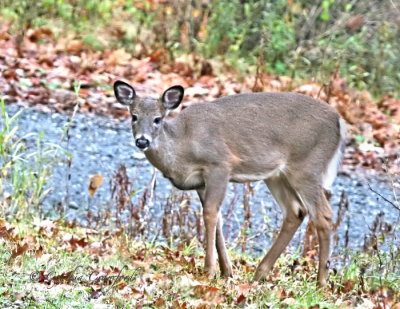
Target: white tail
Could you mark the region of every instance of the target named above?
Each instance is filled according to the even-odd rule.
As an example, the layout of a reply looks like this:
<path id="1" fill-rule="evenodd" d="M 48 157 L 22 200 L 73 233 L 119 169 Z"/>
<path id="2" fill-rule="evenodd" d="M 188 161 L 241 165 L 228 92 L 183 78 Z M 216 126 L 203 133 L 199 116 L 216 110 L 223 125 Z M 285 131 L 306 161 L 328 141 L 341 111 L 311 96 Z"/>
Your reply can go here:
<path id="1" fill-rule="evenodd" d="M 232 268 L 226 249 L 222 231 L 222 221 L 220 210 L 225 194 L 228 182 L 244 182 L 264 180 L 273 196 L 282 209 L 284 220 L 278 237 L 256 270 L 255 279 L 258 280 L 266 277 L 276 260 L 290 241 L 306 215 L 309 213 L 317 230 L 319 241 L 319 262 L 318 281 L 321 286 L 326 283 L 328 272 L 327 264 L 329 258 L 332 211 L 324 191 L 332 186 L 341 158 L 344 136 L 344 122 L 335 110 L 325 103 L 297 93 L 251 93 L 225 97 L 210 103 L 200 103 L 189 106 L 172 119 L 165 119 L 166 112 L 179 106 L 183 96 L 183 87 L 174 86 L 165 91 L 160 99 L 139 98 L 131 86 L 119 80 L 114 85 L 115 94 L 118 101 L 129 106 L 132 117 L 132 129 L 136 144 L 145 154 L 150 163 L 158 169 L 180 190 L 197 190 L 203 206 L 206 247 L 205 270 L 212 277 L 216 271 L 216 249 L 222 275 L 232 276 Z"/>

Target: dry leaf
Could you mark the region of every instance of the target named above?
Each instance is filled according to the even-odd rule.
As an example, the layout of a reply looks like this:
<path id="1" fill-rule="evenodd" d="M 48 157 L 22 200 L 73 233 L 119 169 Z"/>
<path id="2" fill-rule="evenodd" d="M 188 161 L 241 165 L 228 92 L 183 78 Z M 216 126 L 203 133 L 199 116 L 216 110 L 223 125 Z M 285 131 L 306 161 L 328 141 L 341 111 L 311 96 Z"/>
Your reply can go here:
<path id="1" fill-rule="evenodd" d="M 245 302 L 246 297 L 242 294 L 236 299 L 236 304 L 238 305 L 242 303 L 244 300 Z"/>
<path id="2" fill-rule="evenodd" d="M 28 249 L 29 247 L 28 243 L 19 244 L 18 242 L 16 249 L 12 251 L 12 257 L 11 255 L 10 260 L 15 258 L 20 255 L 24 254 Z"/>
<path id="3" fill-rule="evenodd" d="M 93 197 L 95 193 L 100 186 L 100 185 L 104 183 L 104 182 L 103 178 L 101 174 L 97 174 L 92 176 L 89 178 L 89 187 L 88 189 L 91 196 Z"/>
<path id="4" fill-rule="evenodd" d="M 72 40 L 67 46 L 67 51 L 71 53 L 76 53 L 80 52 L 83 48 L 83 43 L 82 41 Z"/>
<path id="5" fill-rule="evenodd" d="M 106 64 L 112 66 L 124 65 L 124 64 L 128 63 L 131 58 L 131 55 L 126 52 L 122 47 L 121 49 L 119 49 L 112 51 L 106 60 Z"/>
<path id="6" fill-rule="evenodd" d="M 155 301 L 154 305 L 155 303 L 155 306 L 159 307 L 163 307 L 165 304 L 165 300 L 161 298 L 159 298 Z"/>

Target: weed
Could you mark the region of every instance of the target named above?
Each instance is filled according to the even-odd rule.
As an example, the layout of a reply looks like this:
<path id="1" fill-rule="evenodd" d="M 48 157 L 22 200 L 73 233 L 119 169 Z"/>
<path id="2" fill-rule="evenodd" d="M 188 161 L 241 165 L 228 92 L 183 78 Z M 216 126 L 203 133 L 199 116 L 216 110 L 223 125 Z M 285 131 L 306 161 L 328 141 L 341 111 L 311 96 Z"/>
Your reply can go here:
<path id="1" fill-rule="evenodd" d="M 0 9 L 4 17 L 12 22 L 15 33 L 18 53 L 22 56 L 23 39 L 28 30 L 43 26 L 60 28 L 59 35 L 63 36 L 66 31 L 71 32 L 89 48 L 95 50 L 122 46 L 137 57 L 150 57 L 161 64 L 183 54 L 192 54 L 208 58 L 219 57 L 241 72 L 255 74 L 258 60 L 262 54 L 262 71 L 280 75 L 289 75 L 298 79 L 314 78 L 325 85 L 336 71 L 349 82 L 349 86 L 369 90 L 377 96 L 387 93 L 398 95 L 400 61 L 398 51 L 400 47 L 398 37 L 400 29 L 395 5 L 391 0 L 381 4 L 380 0 L 351 2 L 343 0 L 305 1 L 239 1 L 219 0 L 210 2 L 188 1 L 119 1 L 49 0 L 40 0 L 33 4 L 28 0 L 0 1 Z"/>
<path id="2" fill-rule="evenodd" d="M 44 132 L 38 134 L 30 133 L 21 137 L 18 136 L 18 127 L 13 124 L 23 111 L 17 112 L 14 116 L 10 117 L 7 112 L 5 107 L 4 100 L 1 100 L 1 105 L 3 124 L 0 130 L 0 161 L 1 165 L 0 184 L 0 194 L 2 197 L 0 204 L 0 214 L 2 217 L 7 216 L 11 218 L 30 218 L 32 214 L 41 214 L 41 204 L 43 200 L 51 190 L 51 187 L 46 186 L 52 174 L 52 170 L 56 162 L 53 157 L 59 146 L 52 144 L 44 143 Z M 34 144 L 31 142 L 35 139 Z"/>

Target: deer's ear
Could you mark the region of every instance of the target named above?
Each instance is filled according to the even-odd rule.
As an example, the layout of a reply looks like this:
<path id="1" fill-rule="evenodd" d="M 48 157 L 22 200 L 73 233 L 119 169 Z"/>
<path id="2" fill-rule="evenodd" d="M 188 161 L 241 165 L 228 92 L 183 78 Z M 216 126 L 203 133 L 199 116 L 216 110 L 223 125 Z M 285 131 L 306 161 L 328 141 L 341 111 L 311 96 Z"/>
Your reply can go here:
<path id="1" fill-rule="evenodd" d="M 121 104 L 128 105 L 132 104 L 134 99 L 136 95 L 135 90 L 128 84 L 122 81 L 117 80 L 114 84 L 114 92 L 117 99 Z"/>
<path id="2" fill-rule="evenodd" d="M 167 110 L 174 109 L 178 107 L 181 102 L 183 98 L 184 93 L 184 89 L 182 86 L 176 85 L 178 86 L 173 86 L 166 90 L 163 95 L 162 98 L 162 103 Z"/>

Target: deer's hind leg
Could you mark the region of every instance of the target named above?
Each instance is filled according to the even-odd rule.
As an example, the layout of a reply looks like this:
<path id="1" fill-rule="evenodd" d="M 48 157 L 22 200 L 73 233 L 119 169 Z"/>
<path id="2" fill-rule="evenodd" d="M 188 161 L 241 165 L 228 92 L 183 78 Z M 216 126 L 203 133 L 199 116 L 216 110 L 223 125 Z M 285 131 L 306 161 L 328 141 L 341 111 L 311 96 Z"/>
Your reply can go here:
<path id="1" fill-rule="evenodd" d="M 320 287 L 324 286 L 328 277 L 329 269 L 330 245 L 330 239 L 332 227 L 332 210 L 329 202 L 325 194 L 322 189 L 320 189 L 317 202 L 315 212 L 310 212 L 311 218 L 317 231 L 319 246 L 319 258 L 318 279 L 318 283 Z"/>
<path id="2" fill-rule="evenodd" d="M 264 180 L 274 198 L 282 210 L 284 218 L 279 234 L 269 251 L 257 267 L 254 277 L 255 280 L 259 280 L 265 278 L 272 268 L 276 260 L 286 247 L 301 224 L 307 212 L 307 211 L 298 194 L 291 185 L 285 175 L 281 173 L 281 175 Z"/>
<path id="3" fill-rule="evenodd" d="M 320 287 L 325 286 L 328 275 L 328 262 L 330 254 L 330 240 L 332 224 L 332 210 L 326 194 L 321 184 L 322 182 L 318 175 L 314 175 L 309 173 L 304 172 L 294 175 L 290 175 L 290 182 L 295 186 L 302 200 L 306 205 L 311 220 L 312 220 L 317 232 L 319 245 L 319 256 L 318 279 L 318 283 Z"/>

